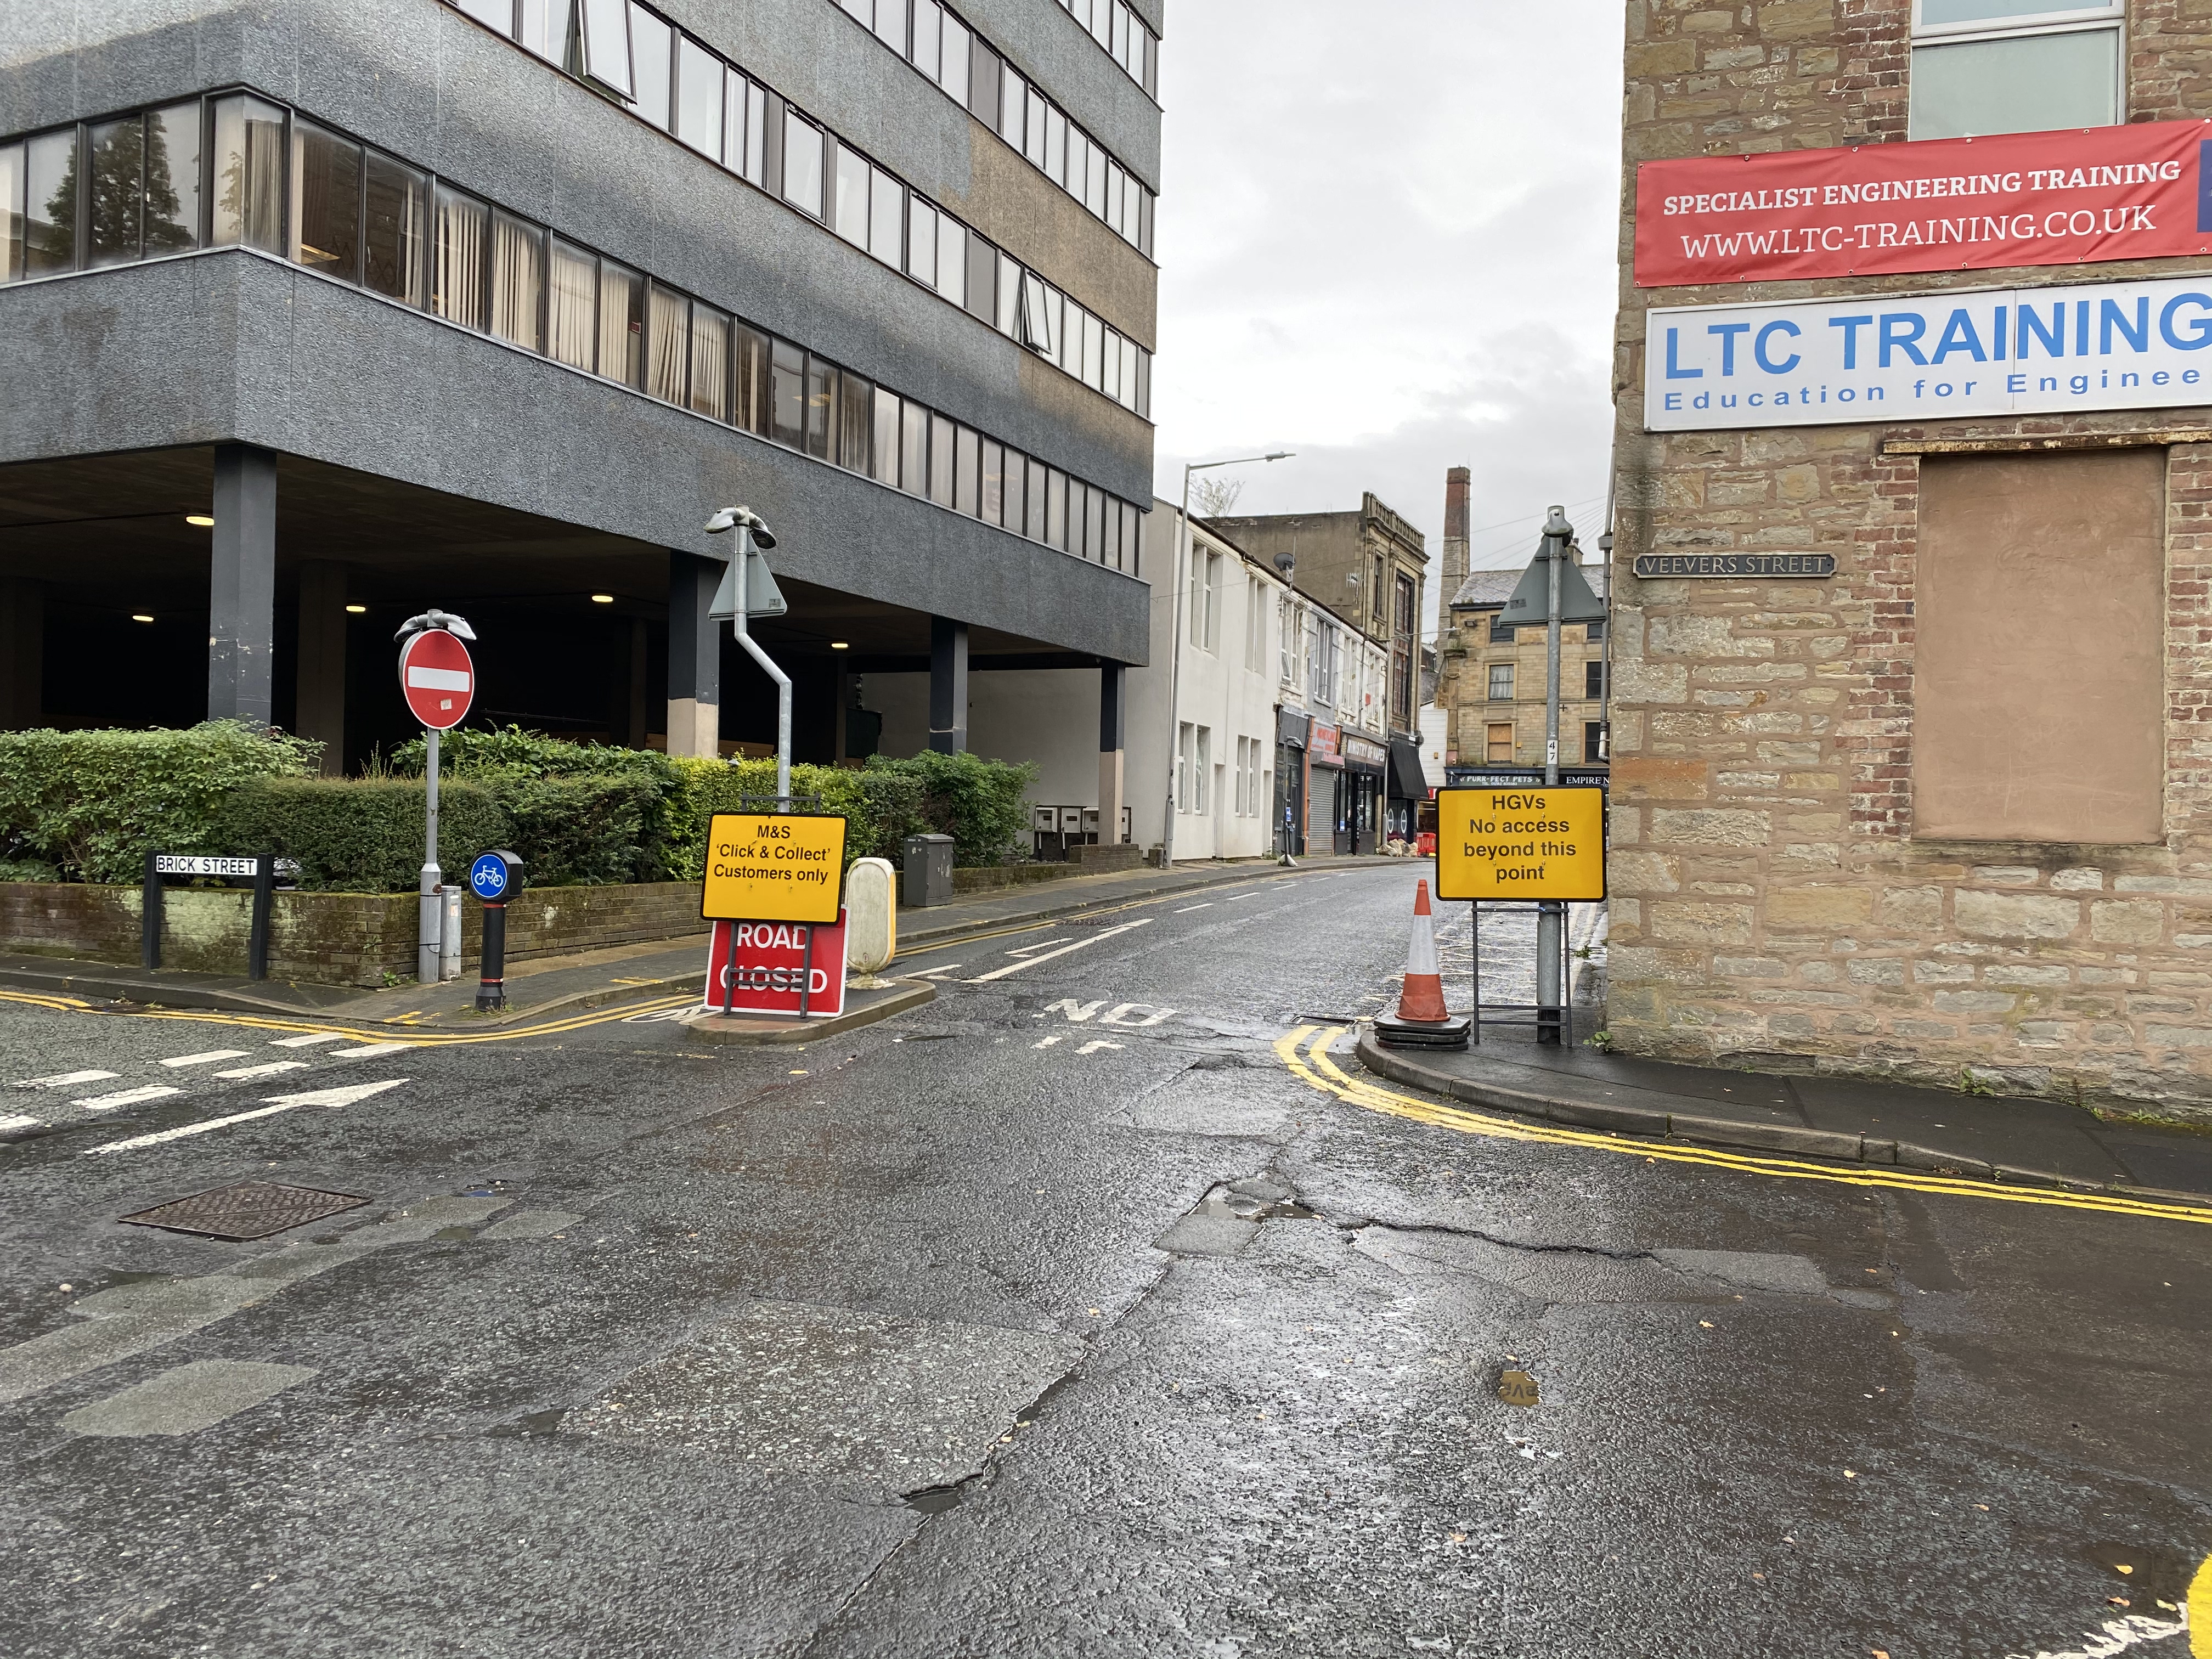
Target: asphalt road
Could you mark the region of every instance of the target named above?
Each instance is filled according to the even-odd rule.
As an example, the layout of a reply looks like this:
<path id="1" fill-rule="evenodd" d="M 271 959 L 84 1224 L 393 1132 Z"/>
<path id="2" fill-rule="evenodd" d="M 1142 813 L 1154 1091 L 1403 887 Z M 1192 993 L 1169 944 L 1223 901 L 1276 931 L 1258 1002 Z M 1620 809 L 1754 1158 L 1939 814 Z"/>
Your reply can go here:
<path id="1" fill-rule="evenodd" d="M 938 951 L 901 964 L 939 978 L 939 1001 L 903 1019 L 799 1050 L 703 1048 L 668 1019 L 610 1019 L 541 1037 L 365 1052 L 236 1020 L 76 1013 L 0 1000 L 0 1081 L 113 1073 L 1 1092 L 0 1231 L 0 1653 L 109 1659 L 185 1656 L 1972 1656 L 2189 1651 L 2178 1609 L 2212 1544 L 2211 1227 L 2182 1221 L 1650 1161 L 1632 1147 L 1546 1146 L 1408 1120 L 1337 1084 L 1287 1033 L 1369 1006 L 1401 962 L 1413 873 L 1388 867 L 1271 878 Z M 118 1218 L 241 1181 L 335 1191 L 368 1201 L 256 1243 L 201 1239 Z"/>

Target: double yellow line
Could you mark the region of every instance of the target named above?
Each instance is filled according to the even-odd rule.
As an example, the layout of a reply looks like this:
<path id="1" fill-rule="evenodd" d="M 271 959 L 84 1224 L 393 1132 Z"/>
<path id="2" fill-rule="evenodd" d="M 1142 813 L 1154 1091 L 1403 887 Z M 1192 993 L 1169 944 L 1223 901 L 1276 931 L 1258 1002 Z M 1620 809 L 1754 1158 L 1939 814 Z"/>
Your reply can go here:
<path id="1" fill-rule="evenodd" d="M 1655 1161 L 1720 1169 L 1741 1174 L 1861 1188 L 1876 1188 L 2212 1224 L 2212 1208 L 2112 1195 L 2002 1184 L 1872 1166 L 1833 1165 L 1743 1154 L 1667 1140 L 1637 1139 L 1503 1116 L 1434 1103 L 1351 1075 L 1337 1064 L 1329 1050 L 1350 1027 L 1308 1024 L 1295 1028 L 1273 1045 L 1290 1073 L 1311 1088 L 1364 1109 L 1487 1139 L 1583 1148 Z"/>

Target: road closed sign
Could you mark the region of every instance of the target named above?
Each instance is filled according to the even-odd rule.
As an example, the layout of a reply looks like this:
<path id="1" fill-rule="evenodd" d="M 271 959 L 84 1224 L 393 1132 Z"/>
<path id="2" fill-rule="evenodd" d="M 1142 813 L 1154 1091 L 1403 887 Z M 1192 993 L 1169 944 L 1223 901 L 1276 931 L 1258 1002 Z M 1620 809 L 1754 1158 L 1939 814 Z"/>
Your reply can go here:
<path id="1" fill-rule="evenodd" d="M 841 905 L 847 821 L 836 814 L 714 814 L 710 824 L 702 915 L 703 919 L 792 923 L 827 927 L 837 923 Z"/>
<path id="2" fill-rule="evenodd" d="M 1599 787 L 1449 787 L 1438 792 L 1437 892 L 1438 898 L 1462 901 L 1527 900 L 1598 901 L 1604 899 L 1604 790 Z"/>

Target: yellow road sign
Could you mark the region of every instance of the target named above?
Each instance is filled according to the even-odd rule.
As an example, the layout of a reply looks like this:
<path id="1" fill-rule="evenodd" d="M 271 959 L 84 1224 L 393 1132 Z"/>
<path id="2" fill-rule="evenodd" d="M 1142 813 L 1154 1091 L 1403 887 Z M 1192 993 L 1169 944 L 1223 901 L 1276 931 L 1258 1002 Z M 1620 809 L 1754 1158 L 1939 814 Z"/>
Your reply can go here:
<path id="1" fill-rule="evenodd" d="M 714 814 L 710 822 L 702 915 L 703 919 L 835 925 L 841 903 L 847 823 L 842 816 L 802 814 Z"/>
<path id="2" fill-rule="evenodd" d="M 1547 787 L 1540 785 L 1449 788 L 1438 791 L 1437 895 L 1442 900 L 1600 900 L 1606 896 L 1604 874 L 1605 790 L 1593 786 Z"/>

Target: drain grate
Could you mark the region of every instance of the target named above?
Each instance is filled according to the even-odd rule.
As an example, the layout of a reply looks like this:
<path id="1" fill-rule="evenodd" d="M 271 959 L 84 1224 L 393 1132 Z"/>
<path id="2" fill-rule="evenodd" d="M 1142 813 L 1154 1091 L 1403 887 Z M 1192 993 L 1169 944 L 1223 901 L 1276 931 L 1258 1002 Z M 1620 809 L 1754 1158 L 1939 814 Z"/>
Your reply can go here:
<path id="1" fill-rule="evenodd" d="M 246 1182 L 216 1189 L 120 1218 L 121 1222 L 233 1241 L 256 1240 L 366 1204 L 368 1197 L 264 1182 Z"/>

